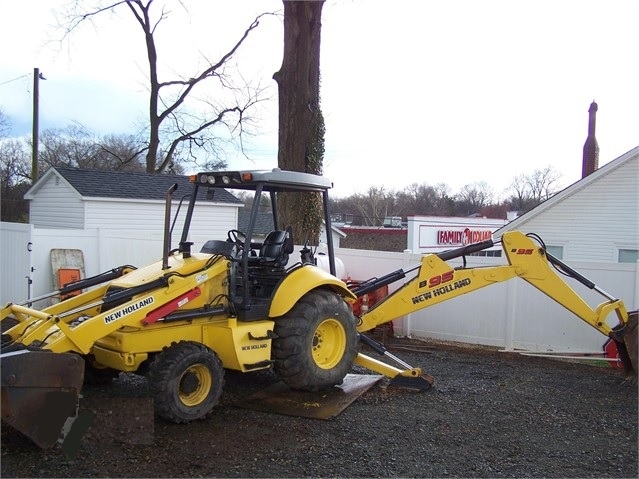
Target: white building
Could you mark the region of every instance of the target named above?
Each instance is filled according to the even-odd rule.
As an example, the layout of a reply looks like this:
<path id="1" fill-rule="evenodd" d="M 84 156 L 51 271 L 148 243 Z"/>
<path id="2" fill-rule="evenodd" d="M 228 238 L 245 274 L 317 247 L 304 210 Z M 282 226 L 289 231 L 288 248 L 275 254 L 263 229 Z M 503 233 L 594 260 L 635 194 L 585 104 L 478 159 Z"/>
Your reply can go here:
<path id="1" fill-rule="evenodd" d="M 538 235 L 544 242 L 549 252 L 555 256 L 568 262 L 580 261 L 618 263 L 636 263 L 639 259 L 639 146 L 638 146 L 581 179 L 525 214 L 502 227 L 494 233 L 497 238 L 507 231 L 517 230 Z"/>
<path id="2" fill-rule="evenodd" d="M 172 244 L 179 242 L 189 196 L 193 187 L 186 176 L 163 175 L 144 173 L 116 171 L 92 170 L 64 167 L 50 168 L 25 194 L 25 199 L 30 201 L 30 223 L 39 228 L 90 230 L 94 229 L 115 230 L 131 233 L 142 233 L 149 237 L 162 238 L 165 218 L 165 207 L 167 191 L 174 184 L 179 185 L 172 197 L 172 217 L 177 214 L 177 220 L 173 229 Z M 205 189 L 199 192 L 201 199 L 197 205 L 192 220 L 189 239 L 195 242 L 198 248 L 209 239 L 225 239 L 227 230 L 237 228 L 238 209 L 243 206 L 242 202 L 225 190 L 220 190 L 214 198 L 207 198 Z"/>

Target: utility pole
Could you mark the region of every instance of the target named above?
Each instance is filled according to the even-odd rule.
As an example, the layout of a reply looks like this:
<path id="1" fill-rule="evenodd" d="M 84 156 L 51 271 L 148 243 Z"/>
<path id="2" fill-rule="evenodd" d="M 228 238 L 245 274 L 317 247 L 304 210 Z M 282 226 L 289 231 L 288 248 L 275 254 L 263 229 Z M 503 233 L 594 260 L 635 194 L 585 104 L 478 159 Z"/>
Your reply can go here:
<path id="1" fill-rule="evenodd" d="M 38 170 L 38 153 L 39 131 L 39 79 L 45 79 L 39 71 L 39 68 L 34 68 L 33 91 L 33 119 L 32 142 L 32 167 L 31 176 L 33 185 L 37 180 L 39 175 Z"/>

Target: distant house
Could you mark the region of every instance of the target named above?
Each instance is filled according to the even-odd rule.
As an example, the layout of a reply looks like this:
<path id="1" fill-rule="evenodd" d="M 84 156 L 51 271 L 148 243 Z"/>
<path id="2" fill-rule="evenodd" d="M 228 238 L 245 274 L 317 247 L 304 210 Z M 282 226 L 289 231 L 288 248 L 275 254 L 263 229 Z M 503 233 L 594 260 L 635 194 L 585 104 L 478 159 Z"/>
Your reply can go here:
<path id="1" fill-rule="evenodd" d="M 177 214 L 172 238 L 179 238 L 192 186 L 187 176 L 164 175 L 156 174 L 57 167 L 49 169 L 25 194 L 25 199 L 29 200 L 30 222 L 37 228 L 66 229 L 98 229 L 136 231 L 162 236 L 165 217 L 165 202 L 168 190 L 174 184 L 179 185 L 172 197 L 171 219 Z M 218 191 L 215 197 L 207 198 L 207 189 L 201 188 L 199 192 L 200 200 L 192 219 L 190 236 L 205 239 L 224 239 L 228 230 L 237 228 L 237 211 L 244 203 L 225 190 Z"/>
<path id="2" fill-rule="evenodd" d="M 498 238 L 505 232 L 515 230 L 538 235 L 544 242 L 549 252 L 555 256 L 568 262 L 581 261 L 591 262 L 636 263 L 639 259 L 639 146 L 592 172 L 523 215 L 494 232 L 494 237 Z"/>

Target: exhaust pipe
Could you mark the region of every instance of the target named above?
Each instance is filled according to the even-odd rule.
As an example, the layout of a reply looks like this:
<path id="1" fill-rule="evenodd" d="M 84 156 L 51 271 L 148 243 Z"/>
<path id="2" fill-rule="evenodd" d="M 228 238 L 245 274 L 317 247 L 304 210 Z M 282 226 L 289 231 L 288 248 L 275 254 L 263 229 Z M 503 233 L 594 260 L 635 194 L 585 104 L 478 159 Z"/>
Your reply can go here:
<path id="1" fill-rule="evenodd" d="M 162 265 L 162 269 L 165 270 L 169 268 L 168 263 L 168 258 L 170 251 L 170 231 L 171 203 L 172 196 L 174 192 L 178 188 L 178 184 L 174 183 L 168 190 L 166 194 L 165 212 L 164 231 L 163 256 Z"/>

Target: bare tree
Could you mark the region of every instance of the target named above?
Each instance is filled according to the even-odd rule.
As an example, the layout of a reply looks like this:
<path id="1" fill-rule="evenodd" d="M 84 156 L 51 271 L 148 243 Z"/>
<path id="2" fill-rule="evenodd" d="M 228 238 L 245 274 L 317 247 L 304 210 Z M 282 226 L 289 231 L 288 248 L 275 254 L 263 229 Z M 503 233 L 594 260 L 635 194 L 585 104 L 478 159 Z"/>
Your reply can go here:
<path id="1" fill-rule="evenodd" d="M 396 198 L 396 209 L 395 214 L 410 215 L 446 215 L 451 213 L 453 200 L 450 194 L 450 189 L 448 185 L 441 183 L 435 186 L 414 183 L 397 193 Z"/>
<path id="2" fill-rule="evenodd" d="M 392 191 L 388 191 L 382 186 L 377 187 L 370 187 L 365 195 L 359 194 L 354 196 L 355 203 L 362 220 L 362 224 L 366 226 L 382 226 L 384 217 L 394 215 L 395 211 L 395 196 Z"/>
<path id="3" fill-rule="evenodd" d="M 526 174 L 521 174 L 514 177 L 512 182 L 508 190 L 510 193 L 508 200 L 509 205 L 511 210 L 521 213 L 527 211 L 537 205 L 532 198 L 528 189 L 526 178 Z"/>
<path id="4" fill-rule="evenodd" d="M 450 186 L 445 183 L 438 183 L 435 187 L 436 192 L 437 196 L 437 205 L 436 214 L 442 216 L 450 216 L 454 214 L 455 202 L 453 195 L 451 193 Z"/>
<path id="5" fill-rule="evenodd" d="M 533 198 L 541 203 L 546 200 L 556 193 L 559 189 L 558 185 L 561 175 L 550 166 L 548 166 L 541 170 L 535 169 L 532 174 L 527 177 L 527 182 Z"/>
<path id="6" fill-rule="evenodd" d="M 108 135 L 102 138 L 95 138 L 93 134 L 81 125 L 75 124 L 62 129 L 47 129 L 41 133 L 39 142 L 40 150 L 37 170 L 44 172 L 51 167 L 65 166 L 96 169 L 104 169 L 126 171 L 145 171 L 144 160 L 145 147 L 141 145 L 139 139 L 131 135 Z M 28 212 L 28 204 L 22 197 L 31 185 L 31 161 L 32 139 L 4 138 L 0 135 L 0 188 L 2 204 L 2 219 L 6 221 L 26 221 Z M 7 129 L 10 129 L 7 121 Z"/>
<path id="7" fill-rule="evenodd" d="M 9 188 L 23 182 L 30 182 L 30 155 L 28 151 L 28 145 L 23 141 L 19 139 L 6 139 L 0 142 L 0 183 L 4 192 L 6 188 Z"/>
<path id="8" fill-rule="evenodd" d="M 11 129 L 9 120 L 4 111 L 1 107 L 0 109 L 0 139 L 6 138 L 8 135 Z"/>
<path id="9" fill-rule="evenodd" d="M 97 138 L 88 130 L 81 125 L 76 124 L 60 129 L 46 129 L 40 135 L 40 149 L 38 170 L 43 172 L 51 167 L 64 166 L 95 169 L 104 169 L 126 171 L 145 171 L 144 158 L 146 147 L 142 146 L 140 140 L 132 135 L 107 135 L 101 138 Z M 31 138 L 6 140 L 0 144 L 0 163 L 4 177 L 13 178 L 8 184 L 14 184 L 21 181 L 30 179 L 30 166 L 27 161 L 31 150 Z"/>
<path id="10" fill-rule="evenodd" d="M 11 121 L 0 107 L 0 186 L 2 193 L 2 199 L 4 202 L 10 189 L 24 182 L 30 182 L 30 154 L 27 148 L 28 145 L 21 139 L 10 138 L 9 134 L 11 130 Z"/>
<path id="11" fill-rule="evenodd" d="M 515 176 L 509 188 L 510 195 L 508 199 L 509 207 L 513 210 L 523 213 L 533 208 L 549 198 L 559 191 L 559 182 L 562 175 L 550 166 L 548 166 L 540 170 L 538 168 L 529 174 L 522 174 Z"/>
<path id="12" fill-rule="evenodd" d="M 96 149 L 92 157 L 93 164 L 91 167 L 97 169 L 111 169 L 121 171 L 145 171 L 145 157 L 146 147 L 142 145 L 140 139 L 133 135 L 112 135 L 107 135 L 95 142 Z"/>
<path id="13" fill-rule="evenodd" d="M 30 186 L 31 162 L 31 156 L 26 144 L 22 141 L 17 139 L 9 139 L 3 138 L 0 142 L 0 218 L 2 221 L 19 222 L 24 222 L 28 221 L 28 202 L 22 197 Z"/>
<path id="14" fill-rule="evenodd" d="M 98 139 L 94 134 L 81 125 L 75 124 L 62 129 L 48 129 L 42 132 L 40 143 L 39 167 L 40 171 L 46 171 L 49 167 L 66 166 L 93 169 L 105 169 L 123 171 L 145 171 L 144 155 L 146 150 L 140 139 L 132 135 L 107 135 Z"/>
<path id="15" fill-rule="evenodd" d="M 452 216 L 458 215 L 465 216 L 476 214 L 491 218 L 505 218 L 508 211 L 513 210 L 524 213 L 550 197 L 557 192 L 559 175 L 550 168 L 536 170 L 531 174 L 523 174 L 516 176 L 510 188 L 511 196 L 503 201 L 497 201 L 491 187 L 485 182 L 479 182 L 466 185 L 455 195 L 451 194 L 450 186 L 444 183 L 440 183 L 434 186 L 414 183 L 396 192 L 386 190 L 382 187 L 372 187 L 364 194 L 357 194 L 342 198 L 333 198 L 331 202 L 331 212 L 337 217 L 352 217 L 354 225 L 379 225 L 380 218 L 387 216 L 405 216 L 419 215 Z"/>
<path id="16" fill-rule="evenodd" d="M 278 84 L 279 110 L 278 163 L 282 169 L 319 174 L 323 173 L 324 143 L 325 124 L 320 107 L 320 63 L 321 17 L 324 0 L 312 1 L 296 1 L 284 0 L 284 53 L 281 69 L 272 76 Z M 278 198 L 280 206 L 280 222 L 293 226 L 294 238 L 298 243 L 309 239 L 313 244 L 318 241 L 322 218 L 319 197 L 314 194 L 285 194 Z"/>
<path id="17" fill-rule="evenodd" d="M 478 214 L 482 208 L 490 204 L 493 200 L 494 194 L 492 188 L 485 182 L 477 182 L 471 184 L 465 185 L 456 196 L 456 213 L 462 215 L 467 215 Z"/>
<path id="18" fill-rule="evenodd" d="M 84 166 L 85 162 L 90 163 L 95 148 L 91 139 L 91 133 L 81 125 L 76 124 L 63 128 L 54 128 L 45 130 L 40 134 L 39 147 L 39 161 L 38 170 L 42 172 L 46 171 L 49 167 L 64 166 L 80 167 Z"/>
<path id="19" fill-rule="evenodd" d="M 208 65 L 202 70 L 171 79 L 160 80 L 158 70 L 158 53 L 155 35 L 160 24 L 169 15 L 163 7 L 158 11 L 153 8 L 153 0 L 122 0 L 105 3 L 99 2 L 91 10 L 84 1 L 74 0 L 75 12 L 66 23 L 65 37 L 85 22 L 90 22 L 106 12 L 117 12 L 126 7 L 139 26 L 144 38 L 148 63 L 149 100 L 148 115 L 148 139 L 145 162 L 147 172 L 163 172 L 179 160 L 193 162 L 201 166 L 200 155 L 205 154 L 214 157 L 204 161 L 206 166 L 226 166 L 221 154 L 225 146 L 236 141 L 241 145 L 245 135 L 250 134 L 245 127 L 251 123 L 250 111 L 257 103 L 266 99 L 262 88 L 244 84 L 237 86 L 234 79 L 227 71 L 228 64 L 237 52 L 252 30 L 258 27 L 260 18 L 266 14 L 260 15 L 252 22 L 233 46 L 217 60 L 207 60 Z M 197 95 L 215 90 L 220 93 L 217 102 L 210 100 L 210 95 L 204 95 L 201 100 Z M 204 108 L 194 109 L 188 105 L 198 103 Z"/>

